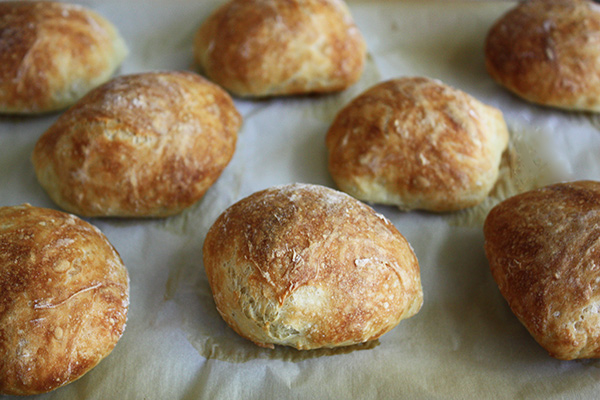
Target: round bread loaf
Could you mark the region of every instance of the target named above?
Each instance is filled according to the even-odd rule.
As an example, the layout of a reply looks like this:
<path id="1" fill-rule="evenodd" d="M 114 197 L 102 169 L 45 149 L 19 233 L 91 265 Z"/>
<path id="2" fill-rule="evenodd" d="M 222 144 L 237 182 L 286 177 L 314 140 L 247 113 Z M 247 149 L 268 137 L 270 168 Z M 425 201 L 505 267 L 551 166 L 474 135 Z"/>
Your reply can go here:
<path id="1" fill-rule="evenodd" d="M 118 77 L 91 92 L 61 116 L 38 140 L 33 153 L 33 162 L 39 182 L 57 204 L 66 210 L 84 216 L 160 217 L 176 214 L 199 200 L 210 186 L 214 183 L 233 156 L 241 119 L 228 93 L 196 74 L 185 72 L 149 72 Z"/>
<path id="2" fill-rule="evenodd" d="M 96 13 L 80 6 L 56 2 L 36 2 L 16 1 L 12 2 L 0 2 L 0 113 L 11 113 L 18 114 L 47 112 L 62 109 L 74 103 L 91 89 L 107 81 L 124 59 L 127 53 L 126 45 L 113 25 Z"/>
<path id="3" fill-rule="evenodd" d="M 600 358 L 600 250 L 600 183 L 590 181 L 557 184 L 520 194 L 504 201 L 491 210 L 484 224 L 485 249 L 494 279 L 513 312 L 528 330 L 536 341 L 554 357 L 566 360 L 581 358 Z"/>
<path id="4" fill-rule="evenodd" d="M 402 320 L 418 313 L 423 301 L 418 262 L 408 242 L 388 220 L 360 202 L 341 192 L 315 185 L 296 184 L 275 187 L 258 192 L 231 206 L 216 221 L 207 234 L 203 249 L 204 264 L 217 309 L 227 323 L 239 334 L 260 346 L 272 348 L 274 344 L 290 346 L 300 349 L 343 346 L 366 342 L 377 338 L 390 330 Z"/>
<path id="5" fill-rule="evenodd" d="M 339 188 L 360 200 L 397 206 L 404 210 L 419 209 L 439 212 L 456 210 L 476 205 L 486 197 L 496 181 L 502 153 L 507 146 L 509 135 L 501 111 L 483 104 L 469 95 L 435 80 L 419 77 L 406 77 L 383 82 L 369 89 L 353 100 L 338 113 L 326 136 L 329 159 L 329 171 Z"/>
<path id="6" fill-rule="evenodd" d="M 209 78 L 238 96 L 270 96 L 339 91 L 357 82 L 362 73 L 366 50 L 365 42 L 354 22 L 345 3 L 341 0 L 233 0 L 218 8 L 202 25 L 195 36 L 194 51 L 196 60 Z"/>
<path id="7" fill-rule="evenodd" d="M 591 1 L 583 0 L 531 0 L 522 2 L 502 17 L 489 31 L 485 46 L 485 54 L 487 70 L 493 79 L 519 96 L 533 103 L 567 109 L 600 111 L 600 17 L 600 6 Z"/>
<path id="8" fill-rule="evenodd" d="M 129 281 L 127 272 L 117 252 L 98 229 L 74 216 L 53 210 L 24 205 L 0 208 L 0 394 L 28 395 L 46 392 L 76 380 L 95 366 L 110 353 L 124 332 L 129 302 Z"/>

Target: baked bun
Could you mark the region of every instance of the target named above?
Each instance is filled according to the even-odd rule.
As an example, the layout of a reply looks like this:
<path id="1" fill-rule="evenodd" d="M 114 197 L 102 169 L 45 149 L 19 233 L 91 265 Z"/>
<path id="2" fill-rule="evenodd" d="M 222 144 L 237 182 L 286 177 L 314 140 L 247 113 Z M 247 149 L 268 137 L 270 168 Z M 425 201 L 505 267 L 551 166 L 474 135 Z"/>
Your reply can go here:
<path id="1" fill-rule="evenodd" d="M 380 83 L 361 94 L 339 112 L 327 133 L 326 140 L 329 157 L 329 172 L 340 189 L 363 201 L 393 205 L 405 210 L 418 209 L 440 212 L 457 210 L 478 204 L 486 197 L 496 181 L 502 153 L 507 146 L 509 135 L 501 111 L 483 104 L 469 95 L 435 80 L 419 77 L 406 77 Z"/>
<path id="2" fill-rule="evenodd" d="M 91 92 L 61 116 L 38 140 L 33 153 L 33 162 L 39 182 L 58 205 L 68 211 L 85 216 L 160 217 L 178 213 L 200 199 L 208 188 L 214 183 L 233 155 L 241 119 L 228 93 L 196 74 L 185 72 L 150 72 L 118 77 Z"/>
<path id="3" fill-rule="evenodd" d="M 204 264 L 217 309 L 227 323 L 239 334 L 260 346 L 273 348 L 273 344 L 291 346 L 301 350 L 357 344 L 375 339 L 392 329 L 399 321 L 418 313 L 423 301 L 418 262 L 408 242 L 387 219 L 367 206 L 341 192 L 315 185 L 295 184 L 275 187 L 258 192 L 231 206 L 216 221 L 207 234 L 203 249 Z"/>
<path id="4" fill-rule="evenodd" d="M 110 353 L 124 332 L 129 302 L 129 282 L 127 272 L 117 252 L 98 229 L 74 216 L 53 210 L 24 205 L 11 207 L 0 207 L 0 394 L 29 395 L 50 391 L 78 379 L 95 366 Z"/>
<path id="5" fill-rule="evenodd" d="M 600 357 L 600 241 L 600 182 L 581 181 L 553 185 L 521 194 L 504 201 L 491 210 L 484 224 L 485 248 L 493 276 L 511 309 L 539 344 L 557 359 L 595 358 Z"/>
<path id="6" fill-rule="evenodd" d="M 600 48 L 598 44 L 600 40 L 600 7 L 591 1 L 581 0 L 532 0 L 522 2 L 502 17 L 490 30 L 486 40 L 485 53 L 487 70 L 493 79 L 519 96 L 531 102 L 543 105 L 576 110 L 600 111 Z"/>
<path id="7" fill-rule="evenodd" d="M 75 102 L 91 89 L 107 81 L 124 59 L 127 53 L 126 45 L 114 26 L 104 18 L 92 11 L 77 5 L 55 2 L 42 2 L 17 1 L 13 2 L 0 2 L 0 113 L 22 114 L 47 112 L 65 108 Z"/>
<path id="8" fill-rule="evenodd" d="M 362 73 L 366 50 L 365 42 L 354 22 L 345 3 L 341 0 L 232 0 L 220 7 L 202 24 L 195 37 L 194 48 L 195 58 L 208 77 L 237 96 L 270 96 L 339 91 L 357 82 Z"/>

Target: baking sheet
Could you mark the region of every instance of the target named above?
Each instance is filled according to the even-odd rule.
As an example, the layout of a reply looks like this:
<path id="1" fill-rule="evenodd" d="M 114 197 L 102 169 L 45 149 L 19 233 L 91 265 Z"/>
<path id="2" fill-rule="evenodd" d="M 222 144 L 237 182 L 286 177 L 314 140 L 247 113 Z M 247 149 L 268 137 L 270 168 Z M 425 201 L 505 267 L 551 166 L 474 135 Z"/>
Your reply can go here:
<path id="1" fill-rule="evenodd" d="M 364 399 L 399 398 L 495 398 L 593 398 L 600 388 L 600 363 L 594 360 L 562 361 L 551 359 L 510 312 L 490 275 L 483 249 L 482 223 L 488 210 L 502 198 L 540 185 L 562 180 L 600 179 L 600 118 L 584 113 L 569 113 L 526 104 L 496 85 L 484 72 L 483 42 L 490 25 L 515 2 L 381 1 L 349 0 L 349 6 L 368 43 L 369 59 L 360 83 L 340 94 L 254 101 L 235 101 L 244 118 L 235 156 L 221 177 L 200 202 L 179 216 L 157 220 L 91 219 L 107 236 L 120 253 L 131 277 L 131 301 L 126 332 L 112 353 L 82 379 L 38 398 L 47 399 L 104 399 L 108 398 L 169 399 L 359 398 Z M 405 75 L 437 78 L 503 110 L 511 135 L 510 149 L 504 156 L 500 179 L 489 199 L 474 209 L 443 215 L 399 211 L 392 207 L 374 207 L 389 218 L 411 243 L 420 262 L 425 304 L 419 313 L 373 343 L 344 349 L 302 352 L 287 348 L 261 349 L 242 339 L 226 326 L 215 309 L 203 269 L 201 247 L 208 228 L 224 209 L 246 195 L 273 185 L 302 182 L 334 186 L 327 172 L 324 136 L 337 111 L 361 91 L 382 80 Z M 194 69 L 191 50 L 193 34 L 201 22 L 223 1 L 142 1 L 80 1 L 104 15 L 118 27 L 130 48 L 130 54 L 118 74 L 163 69 Z M 36 139 L 53 123 L 59 114 L 36 117 L 0 117 L 0 206 L 28 202 L 36 206 L 56 208 L 36 182 L 30 158 Z"/>

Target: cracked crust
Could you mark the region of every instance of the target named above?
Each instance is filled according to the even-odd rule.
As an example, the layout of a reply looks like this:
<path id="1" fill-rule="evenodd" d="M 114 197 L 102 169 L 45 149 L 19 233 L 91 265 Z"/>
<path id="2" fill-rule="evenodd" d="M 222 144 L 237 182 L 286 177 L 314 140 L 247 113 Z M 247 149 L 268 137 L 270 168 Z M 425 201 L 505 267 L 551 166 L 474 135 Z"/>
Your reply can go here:
<path id="1" fill-rule="evenodd" d="M 0 394 L 29 395 L 50 391 L 79 378 L 110 353 L 124 332 L 129 302 L 129 282 L 127 272 L 117 252 L 98 229 L 74 216 L 57 211 L 24 205 L 11 207 L 0 207 Z"/>
<path id="2" fill-rule="evenodd" d="M 552 185 L 515 196 L 504 201 L 491 210 L 484 224 L 485 248 L 492 274 L 506 300 L 514 313 L 540 345 L 557 359 L 600 358 L 600 183 L 591 180 Z"/>
<path id="3" fill-rule="evenodd" d="M 233 156 L 241 118 L 229 95 L 217 86 L 195 74 L 187 72 L 151 72 L 118 77 L 92 91 L 66 112 L 43 134 L 36 144 L 32 158 L 38 180 L 54 201 L 65 210 L 84 216 L 161 217 L 176 214 L 198 201 L 216 180 Z"/>
<path id="4" fill-rule="evenodd" d="M 0 2 L 0 113 L 41 113 L 62 109 L 74 103 L 91 89 L 107 81 L 127 55 L 126 45 L 114 26 L 108 21 L 94 12 L 81 6 L 55 2 L 20 2 Z"/>
<path id="5" fill-rule="evenodd" d="M 438 81 L 422 77 L 404 77 L 377 84 L 354 99 L 338 113 L 327 134 L 326 141 L 329 156 L 328 165 L 332 177 L 340 189 L 361 200 L 376 203 L 395 205 L 404 210 L 419 209 L 437 212 L 453 211 L 476 205 L 486 198 L 496 181 L 501 157 L 508 143 L 509 135 L 501 111 L 480 102 L 471 96 Z"/>
<path id="6" fill-rule="evenodd" d="M 346 194 L 316 185 L 296 184 L 271 188 L 254 194 L 233 205 L 220 216 L 208 232 L 203 249 L 205 268 L 218 310 L 228 324 L 239 334 L 260 346 L 286 345 L 301 349 L 342 346 L 366 342 L 377 338 L 390 330 L 402 320 L 417 313 L 423 302 L 418 262 L 408 242 L 386 218 Z"/>
<path id="7" fill-rule="evenodd" d="M 196 60 L 208 77 L 237 96 L 265 96 L 288 95 L 316 92 L 329 92 L 342 90 L 358 81 L 362 73 L 366 51 L 364 39 L 355 24 L 345 3 L 341 0 L 233 0 L 220 7 L 202 24 L 195 37 L 194 50 Z"/>
<path id="8" fill-rule="evenodd" d="M 532 0 L 522 2 L 497 21 L 488 33 L 485 48 L 486 67 L 492 78 L 519 96 L 531 102 L 559 108 L 600 112 L 600 54 L 599 50 L 600 36 L 600 6 L 591 1 L 583 0 Z"/>

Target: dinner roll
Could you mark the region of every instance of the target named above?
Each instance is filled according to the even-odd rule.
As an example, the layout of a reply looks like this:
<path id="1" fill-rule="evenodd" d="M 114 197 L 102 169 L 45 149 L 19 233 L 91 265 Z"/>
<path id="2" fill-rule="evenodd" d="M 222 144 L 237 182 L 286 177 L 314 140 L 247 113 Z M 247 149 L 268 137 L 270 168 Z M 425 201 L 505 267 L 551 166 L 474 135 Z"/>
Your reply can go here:
<path id="1" fill-rule="evenodd" d="M 96 13 L 81 6 L 56 2 L 37 1 L 33 2 L 15 1 L 13 2 L 0 2 L 0 113 L 22 114 L 47 112 L 62 109 L 74 103 L 91 89 L 107 81 L 124 59 L 127 53 L 126 45 L 114 26 L 108 21 Z"/>
<path id="2" fill-rule="evenodd" d="M 399 321 L 418 313 L 423 301 L 418 262 L 408 242 L 385 217 L 376 213 L 369 207 L 341 192 L 315 185 L 295 184 L 270 188 L 253 194 L 228 208 L 217 220 L 207 234 L 203 249 L 204 264 L 217 309 L 224 319 L 237 333 L 258 345 L 272 348 L 275 344 L 290 346 L 301 350 L 357 344 L 375 339 L 392 329 Z"/>
<path id="3" fill-rule="evenodd" d="M 0 208 L 0 394 L 27 395 L 47 392 L 76 380 L 94 367 L 110 353 L 124 332 L 129 302 L 129 282 L 127 272 L 117 252 L 98 229 L 77 217 L 54 210 L 39 208 L 26 205 Z"/>
<path id="4" fill-rule="evenodd" d="M 65 210 L 84 216 L 159 217 L 176 214 L 199 200 L 210 186 L 214 183 L 233 155 L 241 118 L 228 94 L 217 86 L 190 72 L 148 72 L 140 74 L 121 76 L 92 91 L 66 112 L 41 136 L 34 149 L 33 162 L 38 180 L 54 201 Z"/>
<path id="5" fill-rule="evenodd" d="M 341 0 L 231 0 L 215 11 L 202 25 L 197 32 L 194 44 L 194 52 L 197 62 L 208 77 L 237 96 L 268 96 L 301 94 L 313 92 L 329 92 L 342 90 L 356 82 L 362 74 L 366 50 L 365 42 L 354 22 L 345 3 Z"/>
<path id="6" fill-rule="evenodd" d="M 435 80 L 421 77 L 405 77 L 380 83 L 361 94 L 339 112 L 327 133 L 326 141 L 329 157 L 329 172 L 340 189 L 363 201 L 393 205 L 405 210 L 418 209 L 440 212 L 457 210 L 478 204 L 486 197 L 496 181 L 502 153 L 507 146 L 509 135 L 501 111 L 483 104 L 469 95 Z"/>
<path id="7" fill-rule="evenodd" d="M 485 46 L 485 54 L 487 70 L 493 79 L 519 96 L 531 102 L 543 105 L 577 110 L 600 111 L 600 20 L 600 6 L 591 1 L 583 0 L 532 0 L 521 2 L 496 22 L 488 34 Z"/>
<path id="8" fill-rule="evenodd" d="M 515 196 L 504 201 L 491 210 L 484 224 L 485 248 L 492 274 L 509 306 L 537 342 L 557 359 L 596 358 L 600 355 L 600 182 L 580 181 L 552 185 Z"/>

